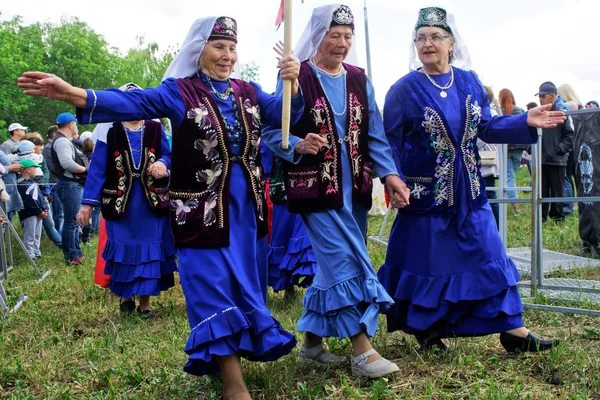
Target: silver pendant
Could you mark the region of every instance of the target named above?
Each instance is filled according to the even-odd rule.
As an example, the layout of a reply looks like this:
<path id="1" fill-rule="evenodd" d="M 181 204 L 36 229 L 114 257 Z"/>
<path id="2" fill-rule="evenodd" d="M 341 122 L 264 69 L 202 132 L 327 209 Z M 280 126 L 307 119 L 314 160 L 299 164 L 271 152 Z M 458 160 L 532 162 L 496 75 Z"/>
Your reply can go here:
<path id="1" fill-rule="evenodd" d="M 447 97 L 447 93 L 443 90 L 440 92 L 440 96 L 443 98 L 446 98 Z"/>

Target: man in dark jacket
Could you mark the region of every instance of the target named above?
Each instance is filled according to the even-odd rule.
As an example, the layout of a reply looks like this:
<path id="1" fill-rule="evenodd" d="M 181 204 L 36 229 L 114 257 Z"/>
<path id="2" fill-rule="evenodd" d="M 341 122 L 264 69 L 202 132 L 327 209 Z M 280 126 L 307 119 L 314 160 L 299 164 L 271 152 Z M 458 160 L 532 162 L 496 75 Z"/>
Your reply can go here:
<path id="1" fill-rule="evenodd" d="M 574 131 L 572 121 L 569 117 L 565 123 L 554 128 L 544 128 L 542 140 L 542 195 L 544 198 L 553 197 L 562 197 L 562 189 L 566 174 L 566 170 L 568 154 L 573 150 Z M 551 111 L 559 110 L 568 111 L 567 107 L 557 94 L 557 87 L 550 81 L 544 83 L 540 86 L 538 95 L 540 100 L 541 105 L 553 104 Z M 565 217 L 562 203 L 544 203 L 542 206 L 542 217 L 545 222 L 549 214 L 552 219 L 563 222 Z"/>

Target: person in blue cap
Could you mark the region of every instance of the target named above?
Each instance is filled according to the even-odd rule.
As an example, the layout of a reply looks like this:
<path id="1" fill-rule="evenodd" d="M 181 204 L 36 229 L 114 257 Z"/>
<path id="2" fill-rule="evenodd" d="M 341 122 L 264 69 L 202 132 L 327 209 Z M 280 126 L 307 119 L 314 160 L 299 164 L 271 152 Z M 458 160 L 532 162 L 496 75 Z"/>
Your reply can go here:
<path id="1" fill-rule="evenodd" d="M 72 265 L 81 265 L 86 258 L 80 247 L 78 224 L 76 218 L 81 203 L 88 165 L 85 155 L 72 143 L 73 139 L 78 137 L 77 119 L 73 114 L 66 112 L 59 115 L 56 120 L 58 131 L 52 143 L 51 154 L 52 161 L 59 179 L 56 185 L 56 192 L 63 206 L 64 222 L 62 233 L 62 247 L 65 260 Z"/>

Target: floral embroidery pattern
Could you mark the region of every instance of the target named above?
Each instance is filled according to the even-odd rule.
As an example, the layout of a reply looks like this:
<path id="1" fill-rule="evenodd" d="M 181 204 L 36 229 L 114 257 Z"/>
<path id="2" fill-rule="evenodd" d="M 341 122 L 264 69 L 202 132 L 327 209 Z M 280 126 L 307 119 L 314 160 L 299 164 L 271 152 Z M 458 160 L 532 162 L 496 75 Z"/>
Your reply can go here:
<path id="1" fill-rule="evenodd" d="M 205 127 L 209 127 L 211 124 L 207 117 L 209 113 L 207 107 L 203 104 L 199 104 L 198 108 L 191 109 L 187 111 L 187 119 L 193 119 L 200 129 L 204 129 Z"/>
<path id="2" fill-rule="evenodd" d="M 454 168 L 454 162 L 456 158 L 456 152 L 442 120 L 438 113 L 430 107 L 425 107 L 424 111 L 424 120 L 421 124 L 429 135 L 430 141 L 430 145 L 437 154 L 435 171 L 435 177 L 437 180 L 434 187 L 435 201 L 435 205 L 440 205 L 446 200 L 451 207 L 454 203 L 454 192 L 453 188 Z"/>
<path id="3" fill-rule="evenodd" d="M 208 195 L 208 196 L 204 204 L 204 225 L 209 226 L 216 222 L 216 215 L 214 209 L 217 204 L 217 193 L 213 192 Z"/>
<path id="4" fill-rule="evenodd" d="M 223 167 L 223 163 L 220 161 L 216 161 L 211 164 L 211 169 L 199 170 L 196 174 L 196 178 L 198 182 L 207 183 L 209 191 L 213 191 L 220 181 L 220 177 L 222 173 Z"/>
<path id="5" fill-rule="evenodd" d="M 252 105 L 249 99 L 246 99 L 243 104 L 244 108 L 252 117 L 252 122 L 255 127 L 260 127 L 260 122 L 261 118 L 260 113 L 260 108 L 258 104 L 256 105 Z"/>
<path id="6" fill-rule="evenodd" d="M 127 176 L 125 172 L 125 163 L 124 156 L 120 151 L 115 151 L 114 155 L 118 178 L 117 191 L 118 198 L 117 196 L 115 203 L 115 207 L 118 213 L 121 214 L 124 212 L 124 208 L 126 203 L 127 187 Z"/>
<path id="7" fill-rule="evenodd" d="M 362 121 L 364 107 L 360 103 L 357 97 L 352 92 L 349 96 L 349 130 L 347 135 L 349 135 L 348 142 L 350 157 L 352 161 L 353 179 L 354 188 L 358 190 L 357 183 L 357 179 L 360 174 L 361 156 L 359 152 L 359 138 L 360 130 L 359 125 Z"/>
<path id="8" fill-rule="evenodd" d="M 199 204 L 198 200 L 194 198 L 185 201 L 185 204 L 181 199 L 171 200 L 171 207 L 175 210 L 176 218 L 176 222 L 178 225 L 182 225 L 186 223 L 187 215 L 197 208 Z"/>
<path id="9" fill-rule="evenodd" d="M 416 199 L 421 199 L 421 195 L 427 195 L 429 194 L 429 190 L 427 190 L 425 186 L 417 182 L 413 183 L 408 183 L 407 186 L 410 190 L 410 196 Z"/>
<path id="10" fill-rule="evenodd" d="M 478 174 L 478 165 L 475 147 L 477 138 L 478 126 L 481 120 L 481 108 L 476 100 L 472 105 L 471 102 L 471 95 L 468 95 L 466 102 L 466 121 L 465 132 L 461 144 L 461 149 L 463 154 L 463 158 L 468 174 L 472 199 L 476 199 L 481 193 L 481 183 Z"/>
<path id="11" fill-rule="evenodd" d="M 154 186 L 153 186 L 155 179 L 150 173 L 147 173 L 147 169 L 146 165 L 151 165 L 155 163 L 156 159 L 155 151 L 154 147 L 146 150 L 146 160 L 145 160 L 143 172 L 145 175 L 146 186 L 148 195 L 154 206 L 157 207 L 159 203 L 159 199 L 154 190 Z"/>
<path id="12" fill-rule="evenodd" d="M 324 156 L 324 160 L 320 166 L 320 178 L 322 182 L 326 184 L 326 195 L 339 193 L 339 183 L 337 177 L 337 148 L 333 131 L 331 118 L 324 96 L 316 100 L 314 108 L 310 109 L 313 116 L 313 120 L 315 124 L 319 129 L 319 134 L 328 141 L 324 147 L 325 151 Z"/>
<path id="13" fill-rule="evenodd" d="M 194 148 L 202 152 L 206 159 L 210 161 L 218 157 L 219 154 L 217 150 L 218 143 L 217 132 L 213 129 L 209 129 L 206 134 L 206 139 L 197 139 L 194 143 Z"/>

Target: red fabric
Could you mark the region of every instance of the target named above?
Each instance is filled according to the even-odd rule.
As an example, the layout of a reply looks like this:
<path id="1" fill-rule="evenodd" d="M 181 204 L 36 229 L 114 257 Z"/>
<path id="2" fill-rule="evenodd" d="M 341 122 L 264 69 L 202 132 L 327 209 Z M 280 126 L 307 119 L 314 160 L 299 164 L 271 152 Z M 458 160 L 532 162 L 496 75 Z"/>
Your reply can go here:
<path id="1" fill-rule="evenodd" d="M 386 204 L 386 206 L 390 207 L 389 206 L 390 200 L 388 195 L 387 188 L 388 187 L 384 187 L 384 193 Z"/>
<path id="2" fill-rule="evenodd" d="M 278 12 L 276 21 L 275 26 L 280 26 L 284 19 L 284 1 L 286 0 L 281 0 L 281 2 L 280 7 Z"/>
<path id="3" fill-rule="evenodd" d="M 98 285 L 103 288 L 108 288 L 110 281 L 110 275 L 104 274 L 105 266 L 105 261 L 102 257 L 103 250 L 104 250 L 107 239 L 107 235 L 105 223 L 103 217 L 100 222 L 100 227 L 98 245 L 96 260 L 96 265 L 95 269 L 94 282 Z"/>
<path id="4" fill-rule="evenodd" d="M 271 234 L 272 230 L 272 223 L 273 207 L 273 203 L 271 202 L 269 192 L 270 194 L 270 185 L 268 181 L 267 180 L 266 187 L 266 198 L 268 209 L 267 221 L 268 223 L 268 243 L 270 243 Z"/>

